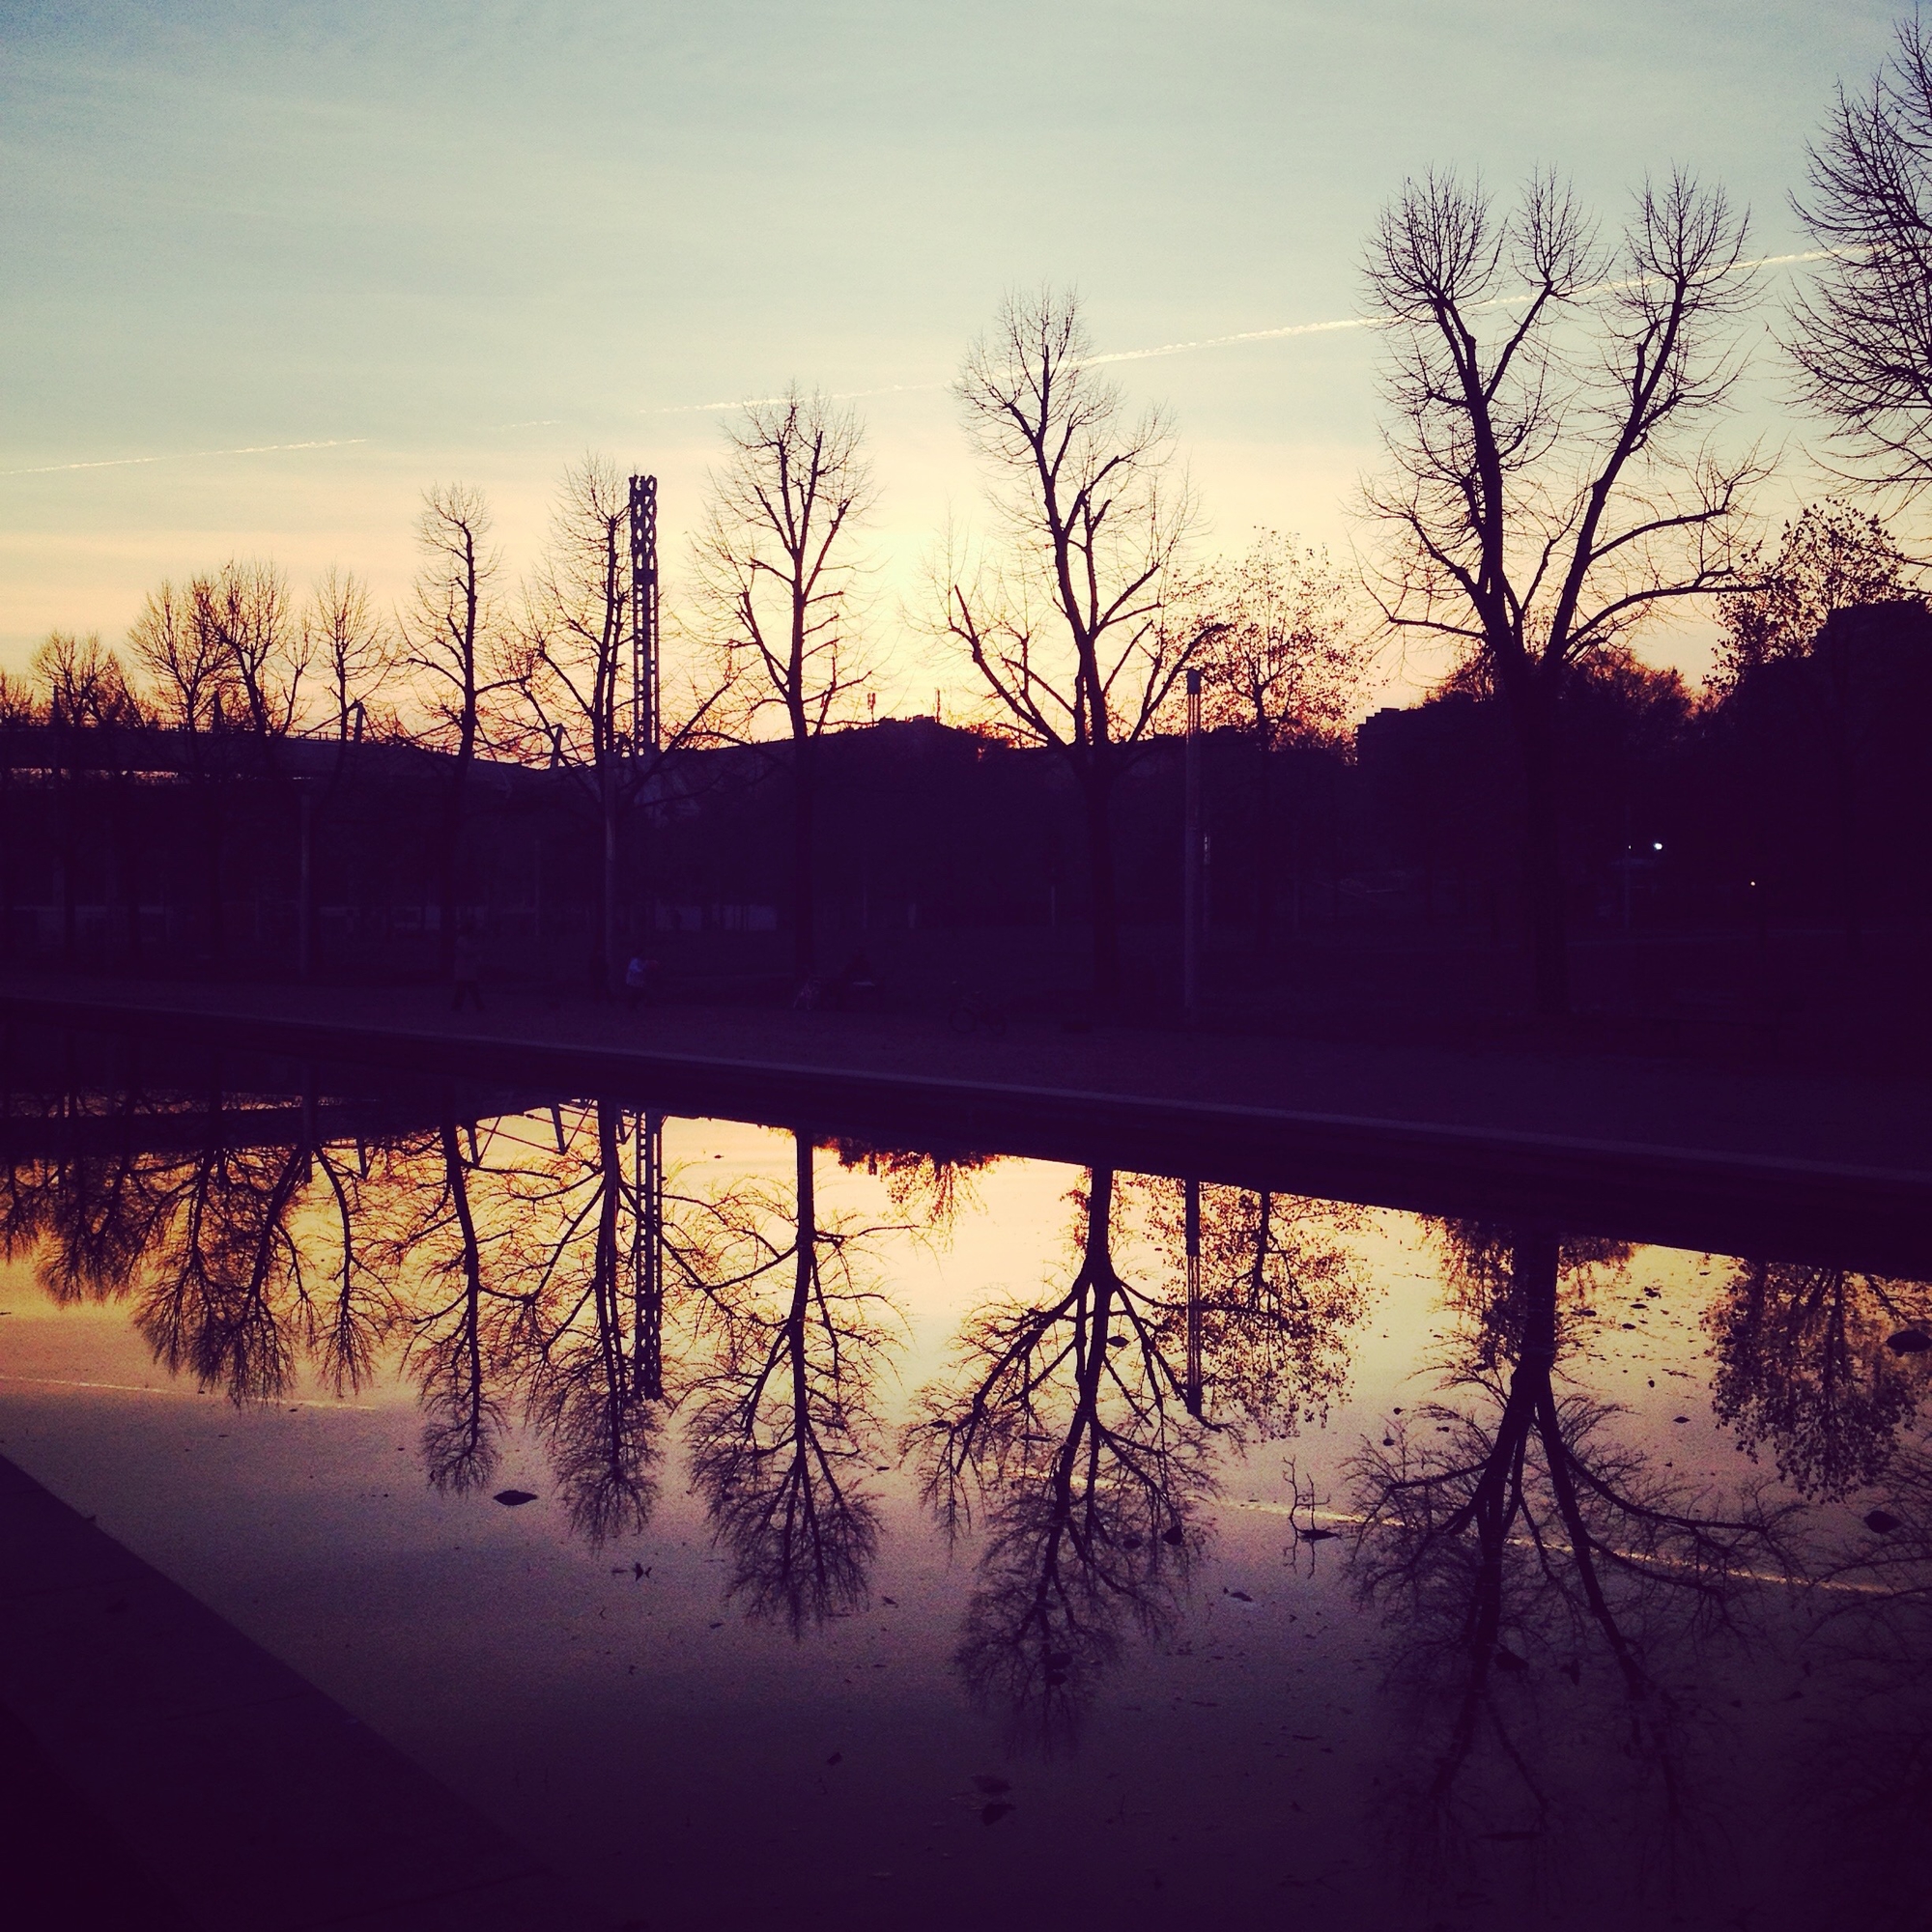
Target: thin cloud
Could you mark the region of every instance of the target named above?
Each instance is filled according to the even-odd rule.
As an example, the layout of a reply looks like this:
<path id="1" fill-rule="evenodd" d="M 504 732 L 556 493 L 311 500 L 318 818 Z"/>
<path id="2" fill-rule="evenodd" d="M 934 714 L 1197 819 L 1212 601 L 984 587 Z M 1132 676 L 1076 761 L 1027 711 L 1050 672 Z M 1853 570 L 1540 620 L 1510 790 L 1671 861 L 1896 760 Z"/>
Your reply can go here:
<path id="1" fill-rule="evenodd" d="M 261 445 L 65 463 L 0 470 L 0 476 L 24 476 L 122 467 L 130 467 L 211 458 L 333 448 L 364 443 L 370 440 L 358 437 L 352 439 L 319 440 L 272 445 Z"/>

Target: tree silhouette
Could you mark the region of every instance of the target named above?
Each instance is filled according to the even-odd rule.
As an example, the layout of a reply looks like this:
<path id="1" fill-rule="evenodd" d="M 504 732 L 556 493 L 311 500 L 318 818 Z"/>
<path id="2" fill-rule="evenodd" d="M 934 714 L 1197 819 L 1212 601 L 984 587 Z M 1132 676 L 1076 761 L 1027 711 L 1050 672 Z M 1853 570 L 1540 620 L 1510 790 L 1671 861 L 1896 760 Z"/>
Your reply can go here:
<path id="1" fill-rule="evenodd" d="M 1095 372 L 1091 341 L 1075 297 L 1044 288 L 1006 298 L 993 329 L 971 350 L 955 385 L 969 436 L 985 464 L 1001 542 L 974 570 L 947 557 L 940 626 L 974 667 L 1009 724 L 1027 741 L 1048 749 L 1063 762 L 1080 792 L 1090 890 L 1094 999 L 1104 1010 L 1121 998 L 1121 963 L 1114 820 L 1118 785 L 1155 727 L 1207 628 L 1184 605 L 1180 567 L 1193 519 L 1193 498 L 1174 468 L 1172 424 L 1158 409 L 1130 420 L 1120 387 Z"/>
<path id="2" fill-rule="evenodd" d="M 1393 1679 L 1411 1692 L 1425 1726 L 1438 1732 L 1411 1777 L 1401 1828 L 1423 1865 L 1461 1855 L 1477 1825 L 1510 1812 L 1556 1827 L 1562 1740 L 1590 1738 L 1585 1777 L 1602 1777 L 1605 1738 L 1621 1735 L 1634 1840 L 1676 1860 L 1692 1796 L 1684 1762 L 1686 1649 L 1733 1625 L 1758 1582 L 1795 1573 L 1797 1505 L 1768 1503 L 1749 1488 L 1722 1507 L 1619 1435 L 1616 1406 L 1560 1385 L 1558 1359 L 1571 1331 L 1587 1324 L 1591 1271 L 1623 1258 L 1598 1243 L 1568 1250 L 1550 1231 L 1450 1223 L 1444 1232 L 1451 1308 L 1463 1318 L 1444 1381 L 1454 1399 L 1428 1403 L 1392 1424 L 1385 1443 L 1365 1445 L 1350 1468 L 1355 1520 L 1351 1557 L 1360 1599 L 1382 1613 Z M 1556 1724 L 1538 1706 L 1568 1682 L 1577 1712 Z"/>
<path id="3" fill-rule="evenodd" d="M 742 1601 L 752 1616 L 782 1621 L 796 1636 L 810 1626 L 864 1606 L 878 1538 L 878 1501 L 863 1480 L 876 1461 L 880 1427 L 876 1386 L 898 1330 L 896 1310 L 860 1268 L 865 1246 L 881 1229 L 820 1218 L 812 1139 L 794 1134 L 794 1188 L 789 1202 L 742 1187 L 719 1208 L 712 1259 L 701 1286 L 698 1342 L 685 1396 L 693 1480 L 711 1516 L 715 1537 L 732 1555 L 726 1599 Z"/>
<path id="4" fill-rule="evenodd" d="M 1205 1450 L 1208 1432 L 1185 1411 L 1183 1386 L 1163 1348 L 1173 1322 L 1165 1298 L 1130 1283 L 1114 1264 L 1116 1176 L 1095 1168 L 1077 1196 L 1077 1261 L 1068 1283 L 1040 1302 L 1004 1301 L 971 1318 L 962 1334 L 955 1372 L 922 1391 L 903 1443 L 920 1468 L 923 1494 L 951 1538 L 978 1523 L 985 1539 L 954 1664 L 976 1700 L 1008 1710 L 1017 1732 L 1052 1746 L 1065 1741 L 1130 1627 L 1151 1635 L 1165 1630 L 1207 1535 L 1198 1515 L 1213 1487 Z"/>
<path id="5" fill-rule="evenodd" d="M 1390 543 L 1378 599 L 1391 626 L 1435 639 L 1478 665 L 1508 716 L 1518 753 L 1528 936 L 1539 1009 L 1562 1010 L 1569 995 L 1556 726 L 1558 700 L 1577 667 L 1672 602 L 1726 589 L 1742 582 L 1735 537 L 1749 488 L 1765 469 L 1754 450 L 1723 458 L 1711 440 L 1740 370 L 1735 322 L 1754 296 L 1745 254 L 1746 223 L 1722 196 L 1681 174 L 1644 188 L 1615 247 L 1605 250 L 1574 194 L 1551 176 L 1535 177 L 1506 217 L 1482 186 L 1443 174 L 1408 184 L 1384 212 L 1367 254 L 1371 311 L 1387 325 L 1388 472 L 1366 496 Z"/>
<path id="6" fill-rule="evenodd" d="M 1901 1427 L 1916 1415 L 1927 1390 L 1924 1357 L 1894 1352 L 1885 1345 L 1890 1336 L 1932 1321 L 1932 1292 L 1924 1285 L 1826 1267 L 1741 1261 L 1705 1320 L 1717 1363 L 1712 1388 L 1713 1407 L 1752 1456 L 1769 1444 L 1779 1477 L 1812 1496 L 1837 1499 L 1879 1479 L 1889 1460 Z"/>
<path id="7" fill-rule="evenodd" d="M 1344 1242 L 1365 1220 L 1358 1208 L 1274 1192 L 1205 1184 L 1200 1189 L 1200 1290 L 1191 1313 L 1183 1301 L 1170 1306 L 1162 1336 L 1169 1348 L 1191 1335 L 1203 1380 L 1203 1398 L 1217 1422 L 1267 1437 L 1292 1436 L 1303 1423 L 1321 1423 L 1349 1387 L 1352 1332 L 1368 1311 L 1373 1290 Z M 1184 1244 L 1183 1189 L 1165 1180 L 1143 1183 L 1150 1235 L 1165 1252 L 1173 1254 Z"/>
<path id="8" fill-rule="evenodd" d="M 814 390 L 804 394 L 794 383 L 781 398 L 746 405 L 741 418 L 725 424 L 728 459 L 711 477 L 708 515 L 694 544 L 699 602 L 709 635 L 727 656 L 744 651 L 752 668 L 744 689 L 752 720 L 769 708 L 782 716 L 793 791 L 792 864 L 795 971 L 802 982 L 816 974 L 816 811 L 818 743 L 867 675 L 860 648 L 856 539 L 876 497 L 858 412 Z"/>
<path id="9" fill-rule="evenodd" d="M 1810 190 L 1796 206 L 1824 257 L 1809 294 L 1796 304 L 1789 349 L 1802 375 L 1805 399 L 1831 428 L 1839 455 L 1852 472 L 1872 483 L 1917 493 L 1932 478 L 1932 49 L 1917 14 L 1896 23 L 1893 52 L 1861 95 L 1839 88 L 1828 127 L 1807 153 Z"/>

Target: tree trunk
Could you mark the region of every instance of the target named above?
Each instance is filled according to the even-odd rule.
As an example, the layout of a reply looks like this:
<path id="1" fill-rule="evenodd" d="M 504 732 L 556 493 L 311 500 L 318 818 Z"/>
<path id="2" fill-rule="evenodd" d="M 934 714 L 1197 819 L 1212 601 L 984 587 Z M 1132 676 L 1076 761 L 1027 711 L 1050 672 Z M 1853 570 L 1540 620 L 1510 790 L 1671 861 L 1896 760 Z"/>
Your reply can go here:
<path id="1" fill-rule="evenodd" d="M 207 952 L 212 960 L 219 962 L 225 952 L 224 886 L 222 857 L 223 834 L 223 812 L 218 781 L 204 781 L 202 808 L 204 840 Z"/>
<path id="2" fill-rule="evenodd" d="M 1265 962 L 1271 941 L 1273 919 L 1273 810 L 1270 735 L 1265 720 L 1257 720 L 1258 769 L 1255 818 L 1255 946 L 1258 962 Z"/>
<path id="3" fill-rule="evenodd" d="M 618 931 L 619 881 L 619 845 L 618 773 L 615 753 L 606 751 L 600 773 L 600 801 L 602 832 L 601 895 L 602 942 L 607 992 L 613 992 L 620 981 L 622 966 Z"/>
<path id="4" fill-rule="evenodd" d="M 12 749 L 10 745 L 0 765 L 0 958 L 11 964 L 14 956 L 14 854 L 20 842 L 19 832 L 14 821 L 16 805 L 13 775 Z"/>
<path id="5" fill-rule="evenodd" d="M 1518 736 L 1522 775 L 1524 896 L 1535 1010 L 1546 1017 L 1566 1013 L 1569 1002 L 1567 946 L 1552 702 L 1539 690 L 1519 694 L 1510 706 Z"/>
<path id="6" fill-rule="evenodd" d="M 1117 1011 L 1121 995 L 1120 940 L 1116 876 L 1111 819 L 1111 784 L 1107 774 L 1092 771 L 1082 775 L 1088 848 L 1092 950 L 1092 989 L 1094 1006 L 1102 1014 Z"/>
<path id="7" fill-rule="evenodd" d="M 793 862 L 794 974 L 801 984 L 815 975 L 817 965 L 815 920 L 814 821 L 815 800 L 815 749 L 810 736 L 795 735 L 793 746 Z"/>
<path id="8" fill-rule="evenodd" d="M 75 870 L 74 791 L 75 780 L 72 771 L 63 762 L 56 772 L 55 782 L 59 815 L 58 859 L 60 883 L 61 937 L 60 958 L 64 968 L 71 970 L 75 962 L 77 927 Z"/>
<path id="9" fill-rule="evenodd" d="M 126 968 L 138 971 L 143 957 L 141 923 L 141 877 L 131 827 L 127 778 L 117 779 L 113 806 L 113 825 L 118 869 L 123 892 L 125 926 L 123 955 Z"/>
<path id="10" fill-rule="evenodd" d="M 454 977 L 459 874 L 471 748 L 466 744 L 459 752 L 446 799 L 439 858 L 439 901 L 438 972 L 440 979 L 448 981 Z"/>
<path id="11" fill-rule="evenodd" d="M 1842 635 L 1829 635 L 1825 650 L 1831 696 L 1831 731 L 1838 856 L 1837 876 L 1839 906 L 1846 956 L 1853 964 L 1861 960 L 1863 951 L 1861 847 L 1858 836 L 1858 776 L 1851 707 L 1849 642 Z"/>

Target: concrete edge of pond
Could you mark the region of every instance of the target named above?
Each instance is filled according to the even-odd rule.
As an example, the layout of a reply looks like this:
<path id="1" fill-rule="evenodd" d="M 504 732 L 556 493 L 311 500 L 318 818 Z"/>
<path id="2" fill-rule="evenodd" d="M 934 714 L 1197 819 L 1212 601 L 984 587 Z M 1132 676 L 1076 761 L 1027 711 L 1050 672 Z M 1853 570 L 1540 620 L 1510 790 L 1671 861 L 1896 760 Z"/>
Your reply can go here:
<path id="1" fill-rule="evenodd" d="M 136 1862 L 202 1932 L 298 1932 L 329 1927 L 464 1932 L 587 1932 L 599 1922 L 562 1881 L 490 1822 L 285 1664 L 0 1457 L 0 1701 Z"/>
<path id="2" fill-rule="evenodd" d="M 0 1015 L 71 1029 L 144 1030 L 192 1043 L 293 1058 L 354 1063 L 465 1082 L 553 1082 L 583 1095 L 625 1099 L 674 1114 L 711 1116 L 900 1145 L 1020 1155 L 1290 1191 L 1422 1213 L 1552 1221 L 1573 1232 L 1760 1259 L 1801 1261 L 1932 1279 L 1932 1172 L 1799 1159 L 1742 1149 L 1692 1148 L 1000 1081 L 685 1053 L 641 1046 L 528 1038 L 315 1017 L 0 989 Z"/>

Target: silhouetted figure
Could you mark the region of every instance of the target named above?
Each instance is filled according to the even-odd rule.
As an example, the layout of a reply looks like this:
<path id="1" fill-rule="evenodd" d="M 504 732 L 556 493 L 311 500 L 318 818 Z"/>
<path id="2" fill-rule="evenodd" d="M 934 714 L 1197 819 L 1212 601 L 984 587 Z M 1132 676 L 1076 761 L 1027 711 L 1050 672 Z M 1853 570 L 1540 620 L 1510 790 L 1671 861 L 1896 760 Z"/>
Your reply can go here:
<path id="1" fill-rule="evenodd" d="M 629 960 L 625 974 L 625 1004 L 628 1011 L 636 1011 L 640 1005 L 645 1003 L 656 974 L 657 962 L 634 954 Z"/>

